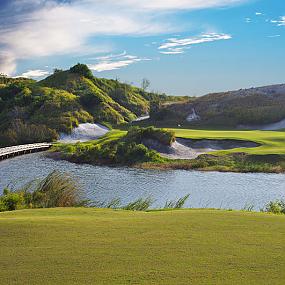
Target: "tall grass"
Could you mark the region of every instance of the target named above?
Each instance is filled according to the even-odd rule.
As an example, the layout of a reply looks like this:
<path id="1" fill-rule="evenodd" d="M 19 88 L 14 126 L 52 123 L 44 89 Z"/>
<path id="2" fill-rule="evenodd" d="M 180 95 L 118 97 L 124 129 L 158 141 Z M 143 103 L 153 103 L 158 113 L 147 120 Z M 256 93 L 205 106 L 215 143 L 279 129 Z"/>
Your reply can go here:
<path id="1" fill-rule="evenodd" d="M 45 208 L 60 207 L 71 207 L 83 205 L 84 203 L 82 200 L 82 193 L 80 188 L 78 184 L 70 175 L 66 173 L 62 173 L 58 171 L 53 171 L 51 173 L 38 183 L 36 190 L 32 193 L 32 197 L 35 204 L 39 207 Z"/>
<path id="2" fill-rule="evenodd" d="M 45 208 L 65 207 L 88 206 L 88 201 L 82 199 L 83 195 L 81 188 L 75 180 L 68 174 L 57 171 L 53 171 L 41 180 L 33 180 L 27 183 L 19 189 L 12 191 L 7 188 L 0 197 L 0 211 L 5 211 L 28 208 Z"/>
<path id="3" fill-rule="evenodd" d="M 164 209 L 181 209 L 190 196 L 190 194 L 187 194 L 187 195 L 183 197 L 178 199 L 179 200 L 167 201 L 165 204 Z"/>
<path id="4" fill-rule="evenodd" d="M 148 210 L 153 203 L 153 199 L 150 197 L 144 198 L 146 199 L 141 198 L 122 207 L 122 209 L 126 210 L 137 211 L 144 211 Z"/>

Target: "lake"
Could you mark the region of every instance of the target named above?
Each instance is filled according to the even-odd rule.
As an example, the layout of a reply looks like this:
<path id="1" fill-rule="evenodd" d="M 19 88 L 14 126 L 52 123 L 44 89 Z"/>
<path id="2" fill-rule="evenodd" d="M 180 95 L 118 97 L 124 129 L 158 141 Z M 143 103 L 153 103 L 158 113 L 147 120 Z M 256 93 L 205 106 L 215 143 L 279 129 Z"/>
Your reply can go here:
<path id="1" fill-rule="evenodd" d="M 128 168 L 115 168 L 76 164 L 64 161 L 56 161 L 45 157 L 45 153 L 34 153 L 5 160 L 0 162 L 0 192 L 7 185 L 12 183 L 18 186 L 35 178 L 42 178 L 55 169 L 69 173 L 80 183 L 84 190 L 87 198 L 100 201 L 109 201 L 114 198 L 121 198 L 122 202 L 125 204 L 138 198 L 150 196 L 155 200 L 153 207 L 163 207 L 166 201 L 182 197 L 189 193 L 191 198 L 186 202 L 185 207 L 241 209 L 247 204 L 253 204 L 256 210 L 258 210 L 271 200 L 285 198 L 285 174 L 268 174 L 256 173 L 252 174 L 232 173 L 206 172 L 174 170 L 167 171 L 155 170 L 147 170 Z"/>

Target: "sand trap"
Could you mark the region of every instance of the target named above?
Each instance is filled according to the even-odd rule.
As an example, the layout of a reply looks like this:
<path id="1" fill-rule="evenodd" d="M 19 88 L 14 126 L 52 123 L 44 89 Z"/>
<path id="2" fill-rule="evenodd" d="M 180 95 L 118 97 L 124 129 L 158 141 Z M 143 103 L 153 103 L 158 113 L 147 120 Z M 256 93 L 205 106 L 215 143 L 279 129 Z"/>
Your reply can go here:
<path id="1" fill-rule="evenodd" d="M 91 140 L 97 139 L 103 136 L 110 131 L 109 130 L 108 128 L 99 124 L 85 123 L 83 124 L 79 124 L 78 128 L 74 128 L 71 134 L 61 134 L 60 137 L 59 142 L 67 143 L 84 142 Z"/>
<path id="2" fill-rule="evenodd" d="M 211 152 L 219 150 L 225 150 L 237 148 L 247 148 L 256 147 L 260 145 L 253 142 L 246 141 L 232 140 L 206 140 L 208 139 L 197 140 L 177 138 L 176 142 L 173 143 L 171 147 L 165 146 L 153 141 L 149 140 L 143 142 L 146 146 L 159 152 L 161 156 L 166 157 L 172 159 L 193 159 L 197 158 L 201 154 Z"/>

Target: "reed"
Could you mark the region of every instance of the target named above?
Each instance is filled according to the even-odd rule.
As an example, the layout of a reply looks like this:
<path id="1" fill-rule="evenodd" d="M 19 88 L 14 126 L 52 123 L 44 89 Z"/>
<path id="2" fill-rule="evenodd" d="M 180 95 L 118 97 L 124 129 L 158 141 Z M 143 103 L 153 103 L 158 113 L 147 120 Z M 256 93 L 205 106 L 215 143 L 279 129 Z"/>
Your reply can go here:
<path id="1" fill-rule="evenodd" d="M 190 196 L 190 194 L 187 194 L 187 195 L 183 197 L 178 199 L 178 200 L 167 201 L 165 204 L 164 209 L 181 209 Z"/>

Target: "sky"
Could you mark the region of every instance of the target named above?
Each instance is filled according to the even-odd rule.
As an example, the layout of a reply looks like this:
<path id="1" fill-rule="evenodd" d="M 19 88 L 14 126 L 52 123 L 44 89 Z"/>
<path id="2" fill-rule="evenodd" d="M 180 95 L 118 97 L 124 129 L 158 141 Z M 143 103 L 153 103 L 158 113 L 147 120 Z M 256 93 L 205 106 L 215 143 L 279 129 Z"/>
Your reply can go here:
<path id="1" fill-rule="evenodd" d="M 14 77 L 22 76 L 39 80 L 53 73 L 54 68 L 67 69 L 78 62 L 87 64 L 96 77 L 115 78 L 140 87 L 143 77 L 149 79 L 151 84 L 148 90 L 167 94 L 197 96 L 209 93 L 276 84 L 285 82 L 285 0 L 103 0 L 0 0 L 0 72 Z"/>

